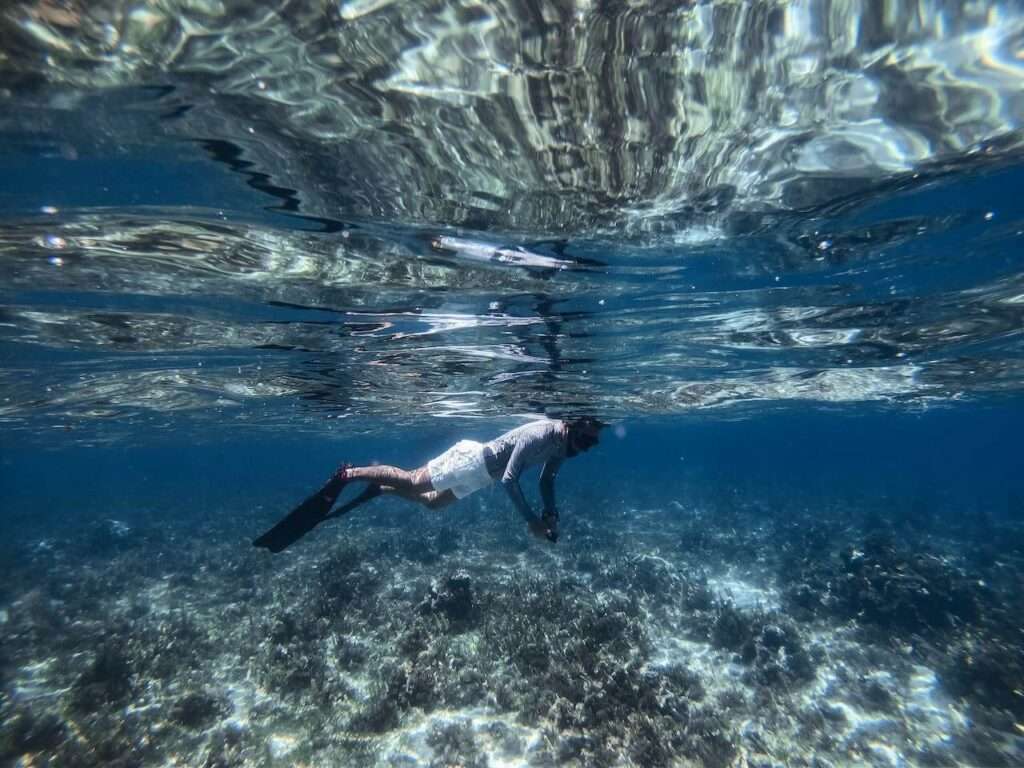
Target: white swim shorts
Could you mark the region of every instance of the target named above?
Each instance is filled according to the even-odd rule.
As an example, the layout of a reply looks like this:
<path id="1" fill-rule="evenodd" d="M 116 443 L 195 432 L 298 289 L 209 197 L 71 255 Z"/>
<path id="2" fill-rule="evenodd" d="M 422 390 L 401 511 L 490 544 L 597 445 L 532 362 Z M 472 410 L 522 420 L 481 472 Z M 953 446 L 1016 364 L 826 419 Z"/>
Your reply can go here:
<path id="1" fill-rule="evenodd" d="M 428 469 L 432 485 L 438 491 L 451 490 L 457 498 L 463 498 L 492 483 L 492 479 L 487 470 L 483 444 L 470 440 L 461 440 L 451 448 L 428 463 Z"/>

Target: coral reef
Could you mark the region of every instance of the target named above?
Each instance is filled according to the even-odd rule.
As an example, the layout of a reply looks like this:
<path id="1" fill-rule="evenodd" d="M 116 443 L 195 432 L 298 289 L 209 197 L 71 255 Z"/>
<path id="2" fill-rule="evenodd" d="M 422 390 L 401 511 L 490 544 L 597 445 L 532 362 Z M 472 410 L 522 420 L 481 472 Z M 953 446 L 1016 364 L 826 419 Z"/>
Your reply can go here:
<path id="1" fill-rule="evenodd" d="M 426 520 L 389 528 L 376 519 L 347 521 L 275 559 L 241 546 L 214 522 L 192 537 L 170 524 L 94 524 L 63 539 L 26 543 L 14 553 L 4 589 L 0 760 L 59 765 L 161 765 L 174 759 L 211 768 L 288 765 L 302 762 L 373 765 L 814 765 L 914 763 L 1012 765 L 1022 757 L 1021 538 L 1012 521 L 992 521 L 1004 534 L 982 544 L 971 527 L 937 538 L 937 526 L 901 527 L 840 510 L 774 511 L 730 497 L 716 510 L 643 511 L 615 517 L 564 515 L 564 537 L 557 547 L 537 546 L 490 514 L 468 504 L 436 527 Z"/>

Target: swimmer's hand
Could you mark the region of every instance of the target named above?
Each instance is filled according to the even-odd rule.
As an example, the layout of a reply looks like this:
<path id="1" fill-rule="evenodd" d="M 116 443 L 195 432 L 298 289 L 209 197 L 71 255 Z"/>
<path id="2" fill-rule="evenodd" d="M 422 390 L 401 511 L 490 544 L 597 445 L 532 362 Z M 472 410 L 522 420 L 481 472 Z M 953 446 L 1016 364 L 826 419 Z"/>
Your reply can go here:
<path id="1" fill-rule="evenodd" d="M 559 517 L 557 511 L 551 509 L 544 511 L 541 517 L 541 522 L 548 530 L 546 535 L 547 539 L 553 543 L 557 542 L 559 536 L 558 529 L 558 525 Z"/>
<path id="2" fill-rule="evenodd" d="M 529 521 L 528 526 L 530 531 L 535 537 L 548 540 L 553 543 L 557 542 L 558 536 L 557 531 L 552 527 L 550 527 L 540 519 L 534 518 Z"/>

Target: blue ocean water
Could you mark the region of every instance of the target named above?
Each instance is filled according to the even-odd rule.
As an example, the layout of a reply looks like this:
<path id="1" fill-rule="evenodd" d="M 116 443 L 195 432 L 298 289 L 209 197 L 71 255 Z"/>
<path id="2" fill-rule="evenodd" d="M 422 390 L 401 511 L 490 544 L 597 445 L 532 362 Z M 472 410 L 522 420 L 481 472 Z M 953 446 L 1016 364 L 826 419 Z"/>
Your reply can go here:
<path id="1" fill-rule="evenodd" d="M 697 3 L 497 2 L 76 3 L 36 0 L 0 10 L 0 240 L 0 760 L 9 765 L 384 766 L 659 766 L 1020 765 L 1024 752 L 1024 407 L 1023 15 L 1016 3 Z M 533 419 L 585 416 L 606 421 L 599 447 L 566 462 L 557 479 L 558 543 L 532 538 L 500 484 L 438 511 L 387 496 L 320 526 L 279 555 L 254 548 L 251 541 L 323 484 L 341 462 L 419 467 L 464 437 L 484 441 Z M 530 504 L 540 507 L 534 467 L 521 480 Z"/>

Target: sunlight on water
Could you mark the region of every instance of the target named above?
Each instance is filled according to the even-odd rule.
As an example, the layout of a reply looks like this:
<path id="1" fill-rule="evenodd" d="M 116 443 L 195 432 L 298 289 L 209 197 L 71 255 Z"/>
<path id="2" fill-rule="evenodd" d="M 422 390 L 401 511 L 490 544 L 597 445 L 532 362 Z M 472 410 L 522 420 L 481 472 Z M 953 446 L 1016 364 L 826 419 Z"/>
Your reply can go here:
<path id="1" fill-rule="evenodd" d="M 249 423 L 256 403 L 262 418 L 295 421 L 294 397 L 312 426 L 326 412 L 410 416 L 423 393 L 469 415 L 544 411 L 564 403 L 613 415 L 671 412 L 756 401 L 894 401 L 933 404 L 1019 388 L 1020 265 L 998 255 L 1018 248 L 1024 224 L 1016 194 L 1020 138 L 1023 17 L 1014 4 L 957 4 L 763 3 L 636 6 L 525 4 L 288 3 L 275 10 L 242 3 L 169 3 L 147 6 L 109 1 L 89 4 L 19 3 L 0 16 L 6 113 L 0 124 L 12 150 L 37 154 L 67 178 L 72 204 L 11 190 L 0 244 L 7 295 L 0 338 L 48 361 L 45 392 L 32 359 L 6 372 L 2 419 L 13 429 L 38 416 L 57 426 L 176 410 Z M 151 147 L 185 158 L 189 146 L 279 201 L 273 216 L 248 192 L 225 208 L 124 205 L 93 209 L 74 189 L 82 160 L 143 156 Z M 989 183 L 970 175 L 1011 166 Z"/>
<path id="2" fill-rule="evenodd" d="M 7 121 L 76 151 L 186 137 L 230 142 L 279 188 L 298 191 L 307 214 L 381 217 L 415 223 L 497 227 L 531 233 L 655 233 L 710 222 L 745 222 L 744 214 L 819 206 L 896 175 L 908 175 L 948 163 L 1017 152 L 1024 105 L 1021 95 L 1023 15 L 1014 3 L 818 3 L 650 4 L 624 8 L 600 3 L 351 3 L 289 2 L 274 10 L 245 3 L 170 2 L 147 6 L 106 0 L 83 9 L 44 2 L 13 6 L 0 20 L 8 82 L 49 83 L 50 89 L 8 92 L 23 114 Z M 88 106 L 94 120 L 68 125 L 67 111 Z M 127 93 L 123 89 L 160 84 L 174 90 Z M 124 115 L 125 96 L 136 108 Z"/>
<path id="3" fill-rule="evenodd" d="M 1020 389 L 1021 270 L 999 254 L 1021 238 L 1016 201 L 998 200 L 998 220 L 977 211 L 949 210 L 957 188 L 945 181 L 892 199 L 898 207 L 934 206 L 932 216 L 853 223 L 824 214 L 742 239 L 634 246 L 586 239 L 551 243 L 459 237 L 359 223 L 338 236 L 222 219 L 210 212 L 157 210 L 128 213 L 77 210 L 8 219 L 0 239 L 8 301 L 0 316 L 0 339 L 22 351 L 19 364 L 3 372 L 5 396 L 0 415 L 10 429 L 44 423 L 84 427 L 97 418 L 144 419 L 175 411 L 226 422 L 271 424 L 320 423 L 325 414 L 374 414 L 402 420 L 418 415 L 423 396 L 474 417 L 546 410 L 566 401 L 613 416 L 674 413 L 746 403 L 881 401 L 929 405 Z M 990 195 L 1019 178 L 1015 169 Z M 943 263 L 951 265 L 945 276 L 932 270 Z M 471 391 L 482 395 L 464 401 L 458 394 Z"/>

